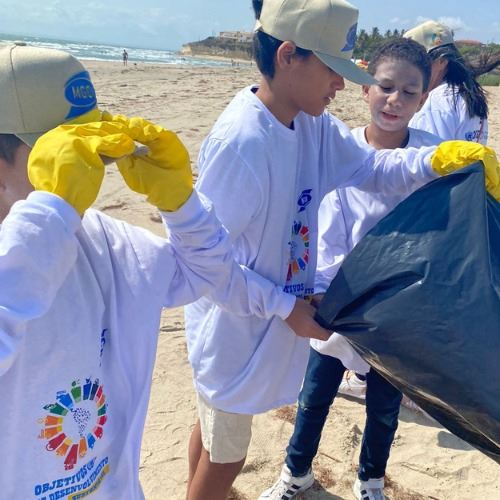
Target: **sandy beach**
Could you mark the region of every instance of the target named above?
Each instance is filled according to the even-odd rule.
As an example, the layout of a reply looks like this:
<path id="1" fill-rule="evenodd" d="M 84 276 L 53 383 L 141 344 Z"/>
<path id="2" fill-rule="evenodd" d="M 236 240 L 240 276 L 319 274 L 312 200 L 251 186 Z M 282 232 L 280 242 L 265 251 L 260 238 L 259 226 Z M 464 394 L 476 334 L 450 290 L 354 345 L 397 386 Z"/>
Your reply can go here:
<path id="1" fill-rule="evenodd" d="M 258 80 L 256 67 L 221 68 L 131 64 L 126 69 L 119 63 L 87 61 L 99 98 L 100 108 L 111 112 L 142 116 L 177 132 L 188 148 L 195 173 L 197 155 L 203 139 L 220 113 L 238 90 Z M 164 312 L 159 340 L 151 400 L 143 442 L 140 474 L 145 495 L 148 500 L 179 500 L 184 498 L 187 478 L 187 446 L 190 432 L 196 418 L 195 396 L 185 343 L 183 313 L 182 308 Z M 474 500 L 500 498 L 500 469 L 497 464 L 422 415 L 403 408 L 388 468 L 386 492 L 391 500 Z M 302 499 L 352 499 L 351 486 L 354 479 L 364 421 L 364 404 L 339 397 L 331 410 L 314 466 L 317 480 L 313 488 L 303 495 Z M 295 408 L 291 405 L 256 417 L 252 442 L 247 462 L 234 487 L 233 500 L 254 499 L 277 478 L 284 456 L 284 451 L 292 431 Z M 156 209 L 126 187 L 114 166 L 107 169 L 106 179 L 95 207 L 110 215 L 144 227 L 158 234 L 164 234 Z M 370 121 L 367 106 L 362 100 L 360 87 L 347 83 L 345 91 L 339 93 L 329 110 L 354 128 Z M 500 87 L 489 87 L 490 119 L 490 145 L 500 154 Z"/>

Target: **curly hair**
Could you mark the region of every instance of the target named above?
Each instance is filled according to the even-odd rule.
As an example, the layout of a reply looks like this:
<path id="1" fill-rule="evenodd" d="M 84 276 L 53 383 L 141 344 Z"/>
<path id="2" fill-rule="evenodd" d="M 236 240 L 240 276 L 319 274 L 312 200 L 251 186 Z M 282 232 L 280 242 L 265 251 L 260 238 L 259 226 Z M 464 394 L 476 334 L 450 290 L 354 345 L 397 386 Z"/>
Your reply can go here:
<path id="1" fill-rule="evenodd" d="M 431 76 L 432 62 L 424 47 L 413 40 L 405 38 L 397 38 L 388 41 L 380 45 L 373 55 L 369 63 L 367 70 L 372 76 L 375 74 L 379 64 L 385 60 L 401 60 L 406 61 L 416 67 L 421 72 L 423 79 L 423 92 L 427 91 Z"/>

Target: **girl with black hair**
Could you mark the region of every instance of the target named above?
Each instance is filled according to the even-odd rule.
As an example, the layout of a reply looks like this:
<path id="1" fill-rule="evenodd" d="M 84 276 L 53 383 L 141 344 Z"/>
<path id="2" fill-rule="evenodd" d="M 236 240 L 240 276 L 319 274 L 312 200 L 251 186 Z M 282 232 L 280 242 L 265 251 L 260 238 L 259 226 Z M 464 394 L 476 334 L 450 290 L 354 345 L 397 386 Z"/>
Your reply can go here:
<path id="1" fill-rule="evenodd" d="M 404 37 L 413 39 L 423 45 L 427 50 L 432 62 L 432 72 L 428 97 L 422 108 L 414 117 L 410 123 L 412 127 L 426 130 L 446 140 L 458 139 L 486 144 L 488 136 L 488 107 L 485 91 L 477 81 L 473 69 L 462 56 L 454 43 L 453 34 L 450 28 L 434 21 L 428 21 L 404 33 Z"/>

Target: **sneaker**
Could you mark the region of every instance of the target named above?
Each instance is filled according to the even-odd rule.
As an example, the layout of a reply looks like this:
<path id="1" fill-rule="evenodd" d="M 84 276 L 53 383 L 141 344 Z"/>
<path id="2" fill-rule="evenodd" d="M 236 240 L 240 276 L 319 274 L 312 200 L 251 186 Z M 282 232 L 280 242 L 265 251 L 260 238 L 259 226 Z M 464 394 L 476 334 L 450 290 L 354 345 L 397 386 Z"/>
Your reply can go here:
<path id="1" fill-rule="evenodd" d="M 359 379 L 353 371 L 346 371 L 344 376 L 339 387 L 338 392 L 340 394 L 360 399 L 365 399 L 366 391 L 366 381 Z"/>
<path id="2" fill-rule="evenodd" d="M 353 492 L 357 500 L 385 500 L 386 498 L 384 494 L 384 477 L 376 479 L 370 479 L 367 481 L 363 481 L 357 478 L 353 486 Z"/>
<path id="3" fill-rule="evenodd" d="M 259 500 L 288 500 L 294 498 L 300 493 L 304 492 L 312 486 L 314 482 L 314 477 L 311 468 L 306 475 L 298 477 L 294 477 L 286 465 L 283 466 L 279 479 L 275 482 L 273 486 L 265 491 L 259 496 Z"/>

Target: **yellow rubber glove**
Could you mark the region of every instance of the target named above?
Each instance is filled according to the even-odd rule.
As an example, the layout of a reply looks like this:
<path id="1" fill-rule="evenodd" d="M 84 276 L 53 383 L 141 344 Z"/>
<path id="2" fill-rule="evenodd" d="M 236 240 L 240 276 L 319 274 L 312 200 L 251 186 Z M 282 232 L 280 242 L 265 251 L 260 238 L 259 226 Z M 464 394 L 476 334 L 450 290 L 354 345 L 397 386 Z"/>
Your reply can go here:
<path id="1" fill-rule="evenodd" d="M 97 197 L 104 175 L 104 164 L 100 155 L 117 158 L 127 155 L 134 151 L 135 147 L 134 141 L 127 135 L 122 124 L 109 122 L 93 122 L 77 125 L 62 125 L 41 136 L 36 142 L 29 156 L 28 163 L 28 175 L 31 183 L 36 190 L 41 190 L 56 194 L 68 202 L 82 215 L 86 209 L 90 207 Z"/>
<path id="2" fill-rule="evenodd" d="M 431 160 L 431 165 L 434 171 L 440 175 L 445 175 L 478 161 L 482 162 L 484 166 L 486 182 L 486 188 L 498 202 L 500 199 L 500 165 L 498 161 L 494 150 L 481 144 L 467 141 L 445 141 L 438 146 Z"/>
<path id="3" fill-rule="evenodd" d="M 107 113 L 103 113 L 103 120 L 110 120 L 114 123 L 122 123 L 125 131 L 133 140 L 148 146 L 149 152 L 145 155 L 131 155 L 123 159 L 118 160 L 117 164 L 125 181 L 130 188 L 138 193 L 146 195 L 148 201 L 163 211 L 175 211 L 186 202 L 193 190 L 192 174 L 190 164 L 189 155 L 185 147 L 175 133 L 138 117 L 129 119 L 123 116 L 112 116 Z"/>

